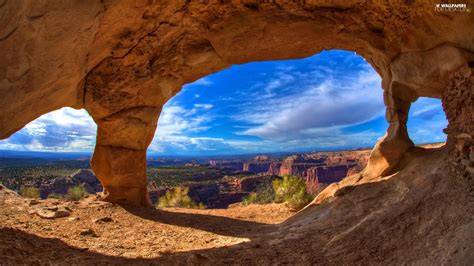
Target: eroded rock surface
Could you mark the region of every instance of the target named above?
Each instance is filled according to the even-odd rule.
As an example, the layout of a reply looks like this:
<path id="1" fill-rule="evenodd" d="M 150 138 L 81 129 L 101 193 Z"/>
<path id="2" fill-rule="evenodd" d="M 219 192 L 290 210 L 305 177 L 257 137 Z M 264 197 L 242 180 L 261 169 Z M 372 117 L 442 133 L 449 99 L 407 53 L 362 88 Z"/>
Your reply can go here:
<path id="1" fill-rule="evenodd" d="M 0 1 L 0 8 L 0 126 L 0 137 L 5 138 L 42 114 L 66 106 L 87 109 L 98 125 L 97 143 L 92 162 L 92 168 L 104 187 L 104 200 L 139 205 L 149 205 L 146 183 L 146 150 L 153 136 L 162 106 L 187 83 L 235 64 L 266 60 L 303 58 L 317 53 L 324 49 L 341 49 L 352 50 L 363 56 L 382 76 L 387 119 L 389 126 L 387 133 L 375 146 L 365 171 L 357 178 L 346 181 L 352 184 L 391 174 L 405 153 L 413 147 L 406 128 L 407 117 L 411 103 L 421 96 L 442 98 L 447 86 L 464 86 L 462 82 L 449 82 L 449 77 L 459 69 L 472 67 L 474 44 L 474 12 L 438 12 L 430 1 L 383 2 L 347 1 L 316 1 L 261 3 L 257 1 L 208 1 L 121 1 L 67 1 L 49 2 L 27 1 Z M 459 107 L 468 113 L 472 110 L 472 102 Z M 473 124 L 471 120 L 462 115 L 463 124 Z M 454 114 L 447 111 L 449 122 L 455 121 Z M 443 99 L 453 101 L 462 96 L 454 95 Z"/>

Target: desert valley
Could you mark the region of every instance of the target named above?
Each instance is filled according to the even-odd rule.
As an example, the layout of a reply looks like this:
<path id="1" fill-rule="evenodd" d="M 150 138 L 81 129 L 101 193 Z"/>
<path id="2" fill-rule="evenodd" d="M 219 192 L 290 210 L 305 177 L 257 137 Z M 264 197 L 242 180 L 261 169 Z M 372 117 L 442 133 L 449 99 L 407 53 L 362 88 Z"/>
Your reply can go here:
<path id="1" fill-rule="evenodd" d="M 324 189 L 327 185 L 338 182 L 347 176 L 359 173 L 366 166 L 370 150 L 321 152 L 297 155 L 270 157 L 263 155 L 253 157 L 249 155 L 233 156 L 242 158 L 230 158 L 218 159 L 218 157 L 208 160 L 202 157 L 165 159 L 152 157 L 148 159 L 148 190 L 153 204 L 168 191 L 178 187 L 184 187 L 189 188 L 189 194 L 196 203 L 202 203 L 208 208 L 226 208 L 231 204 L 241 202 L 243 198 L 253 192 L 257 191 L 260 186 L 267 185 L 274 179 L 287 175 L 299 177 L 305 182 L 307 192 L 314 196 Z M 37 188 L 39 193 L 39 198 L 64 197 L 72 187 L 81 186 L 90 194 L 101 193 L 103 189 L 98 179 L 89 168 L 88 157 L 82 155 L 75 158 L 58 158 L 39 158 L 33 153 L 22 157 L 6 157 L 0 158 L 0 181 L 4 186 L 21 194 L 21 188 Z"/>

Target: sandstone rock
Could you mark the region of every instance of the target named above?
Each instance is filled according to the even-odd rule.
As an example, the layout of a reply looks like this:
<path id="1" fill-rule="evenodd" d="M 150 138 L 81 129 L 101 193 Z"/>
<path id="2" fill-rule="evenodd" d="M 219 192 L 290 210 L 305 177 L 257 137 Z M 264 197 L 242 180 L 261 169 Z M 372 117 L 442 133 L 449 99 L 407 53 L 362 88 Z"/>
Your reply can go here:
<path id="1" fill-rule="evenodd" d="M 94 223 L 107 223 L 115 221 L 110 217 L 106 216 L 104 217 L 98 218 L 93 220 Z"/>
<path id="2" fill-rule="evenodd" d="M 268 180 L 268 176 L 262 175 L 255 175 L 257 176 L 246 177 L 248 178 L 243 178 L 238 180 L 236 185 L 240 191 L 251 192 L 256 190 L 259 186 L 261 184 L 267 180 Z"/>
<path id="3" fill-rule="evenodd" d="M 33 200 L 29 200 L 28 205 L 31 206 L 39 204 L 39 201 L 35 199 L 31 199 Z"/>
<path id="4" fill-rule="evenodd" d="M 70 216 L 71 212 L 67 207 L 47 207 L 39 209 L 36 213 L 39 216 L 42 218 L 49 219 L 61 218 Z"/>
<path id="5" fill-rule="evenodd" d="M 273 162 L 265 161 L 250 161 L 252 162 L 247 162 L 243 164 L 243 171 L 245 172 L 249 172 L 258 174 L 259 173 L 263 173 L 268 172 L 269 168 L 272 163 Z"/>
<path id="6" fill-rule="evenodd" d="M 269 161 L 269 157 L 265 155 L 260 155 L 253 158 L 254 161 L 263 161 L 261 162 Z"/>
<path id="7" fill-rule="evenodd" d="M 94 194 L 102 191 L 102 187 L 99 181 L 95 176 L 91 170 L 87 169 L 82 169 L 68 177 L 67 176 L 54 178 L 55 179 L 41 180 L 34 180 L 34 183 L 30 185 L 39 188 L 41 198 L 46 198 L 53 193 L 63 195 L 67 193 L 69 188 L 79 185 L 82 185 L 89 193 Z"/>
<path id="8" fill-rule="evenodd" d="M 279 175 L 281 166 L 282 163 L 280 162 L 272 162 L 269 166 L 268 172 L 266 172 L 270 175 Z"/>
<path id="9" fill-rule="evenodd" d="M 71 217 L 67 219 L 69 220 L 67 221 L 71 222 L 80 220 L 80 218 L 78 217 Z"/>
<path id="10" fill-rule="evenodd" d="M 95 232 L 95 231 L 89 228 L 90 229 L 83 229 L 80 233 L 81 236 L 87 236 L 94 237 L 98 237 L 98 236 Z"/>
<path id="11" fill-rule="evenodd" d="M 101 192 L 103 189 L 101 184 L 97 178 L 91 170 L 87 169 L 82 169 L 80 170 L 79 170 L 70 177 L 73 181 L 75 183 L 79 184 L 83 184 L 85 188 L 88 192 L 93 194 L 94 193 Z"/>

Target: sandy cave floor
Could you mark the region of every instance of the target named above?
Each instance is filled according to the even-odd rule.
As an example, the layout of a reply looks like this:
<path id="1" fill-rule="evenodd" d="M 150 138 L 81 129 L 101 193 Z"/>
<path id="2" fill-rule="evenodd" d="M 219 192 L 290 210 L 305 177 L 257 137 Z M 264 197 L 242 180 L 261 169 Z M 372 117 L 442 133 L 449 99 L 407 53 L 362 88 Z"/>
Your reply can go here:
<path id="1" fill-rule="evenodd" d="M 95 201 L 90 198 L 75 202 L 50 199 L 37 201 L 2 192 L 0 198 L 2 202 L 0 220 L 2 236 L 0 238 L 0 261 L 19 262 L 32 261 L 43 262 L 47 256 L 49 262 L 55 262 L 52 258 L 56 255 L 67 254 L 61 262 L 74 262 L 79 256 L 81 260 L 95 253 L 126 258 L 159 258 L 177 252 L 188 252 L 199 255 L 199 249 L 223 248 L 245 242 L 267 232 L 271 231 L 275 224 L 284 221 L 294 213 L 282 204 L 272 204 L 243 206 L 238 203 L 227 209 L 197 210 L 176 208 L 156 209 L 138 208 L 128 209 L 117 205 Z M 41 218 L 32 212 L 36 209 L 54 206 L 66 206 L 73 211 L 70 217 L 51 219 Z M 81 232 L 90 228 L 97 236 L 82 236 Z M 106 217 L 113 221 L 104 222 L 99 220 Z"/>
<path id="2" fill-rule="evenodd" d="M 193 263 L 198 264 L 252 264 L 285 263 L 330 264 L 461 264 L 472 265 L 474 261 L 474 195 L 472 181 L 460 175 L 447 159 L 447 152 L 444 148 L 428 149 L 416 148 L 407 154 L 398 172 L 390 176 L 355 185 L 320 205 L 311 206 L 294 215 L 285 206 L 274 204 L 264 205 L 236 206 L 223 210 L 149 209 L 127 208 L 86 199 L 79 202 L 66 203 L 72 211 L 72 216 L 50 220 L 31 214 L 33 209 L 44 206 L 64 205 L 61 201 L 47 200 L 34 204 L 5 190 L 0 192 L 0 263 L 115 264 L 120 263 L 143 264 Z M 80 235 L 86 229 L 92 229 L 98 236 Z M 96 218 L 112 217 L 110 222 L 95 222 Z"/>

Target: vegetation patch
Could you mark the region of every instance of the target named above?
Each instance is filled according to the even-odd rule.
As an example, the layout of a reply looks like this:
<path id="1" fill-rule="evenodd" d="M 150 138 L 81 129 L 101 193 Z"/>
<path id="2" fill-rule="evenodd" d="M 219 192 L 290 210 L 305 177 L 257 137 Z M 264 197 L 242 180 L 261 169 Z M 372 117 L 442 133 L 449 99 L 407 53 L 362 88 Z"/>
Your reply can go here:
<path id="1" fill-rule="evenodd" d="M 253 203 L 262 204 L 266 204 L 274 202 L 275 196 L 275 192 L 272 187 L 271 184 L 271 180 L 267 180 L 269 181 L 261 183 L 258 187 L 257 186 L 256 192 L 253 192 L 243 198 L 242 201 L 243 205 L 248 205 Z"/>
<path id="2" fill-rule="evenodd" d="M 193 208 L 204 209 L 207 207 L 202 203 L 198 204 L 191 199 L 188 194 L 190 188 L 186 187 L 178 187 L 166 192 L 166 194 L 158 199 L 156 206 L 158 208 L 170 207 L 187 208 Z"/>
<path id="3" fill-rule="evenodd" d="M 75 201 L 79 200 L 88 196 L 89 194 L 83 185 L 79 185 L 69 188 L 67 193 L 65 196 L 66 199 L 70 200 Z"/>
<path id="4" fill-rule="evenodd" d="M 313 196 L 306 192 L 306 182 L 302 179 L 296 176 L 285 175 L 282 179 L 278 179 L 274 180 L 270 183 L 264 183 L 254 192 L 243 198 L 242 203 L 246 205 L 253 203 L 263 204 L 272 202 L 279 203 L 285 203 L 290 208 L 294 210 L 300 210 L 313 200 Z"/>
<path id="5" fill-rule="evenodd" d="M 20 195 L 24 197 L 33 198 L 40 198 L 40 193 L 38 189 L 34 187 L 22 187 L 20 190 Z"/>

